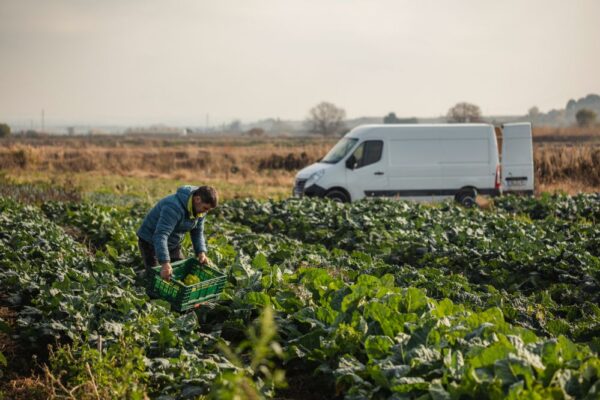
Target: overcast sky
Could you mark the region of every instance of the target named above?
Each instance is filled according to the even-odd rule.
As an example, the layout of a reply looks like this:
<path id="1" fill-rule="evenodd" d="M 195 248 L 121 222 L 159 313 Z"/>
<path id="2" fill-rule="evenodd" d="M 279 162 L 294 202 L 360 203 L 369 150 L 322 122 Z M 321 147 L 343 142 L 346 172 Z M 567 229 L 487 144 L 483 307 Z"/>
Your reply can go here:
<path id="1" fill-rule="evenodd" d="M 380 0 L 238 0 L 163 0 L 0 0 L 0 120 L 25 121 L 38 118 L 43 108 L 48 122 L 204 124 L 207 113 L 214 124 L 240 117 L 244 122 L 265 118 L 303 119 L 318 101 L 330 101 L 346 110 L 348 117 L 381 116 L 393 110 L 400 117 L 443 115 L 455 102 L 468 101 L 479 105 L 485 115 L 525 114 L 534 104 L 545 112 L 552 108 L 563 108 L 569 99 L 600 92 L 600 1 L 596 0 L 438 0 Z"/>

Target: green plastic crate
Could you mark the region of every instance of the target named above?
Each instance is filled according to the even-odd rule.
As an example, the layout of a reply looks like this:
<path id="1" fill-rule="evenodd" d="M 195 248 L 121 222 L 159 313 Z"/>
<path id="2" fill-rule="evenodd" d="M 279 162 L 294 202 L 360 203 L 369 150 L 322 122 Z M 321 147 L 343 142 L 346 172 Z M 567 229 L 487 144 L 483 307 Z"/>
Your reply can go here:
<path id="1" fill-rule="evenodd" d="M 206 265 L 201 265 L 196 258 L 189 258 L 189 259 L 178 261 L 171 264 L 173 269 L 173 274 L 170 282 L 163 280 L 160 275 L 161 266 L 156 266 L 151 268 L 147 281 L 147 290 L 149 295 L 165 300 L 171 303 L 173 309 L 179 312 L 182 312 L 200 306 L 200 304 L 216 298 L 222 292 L 226 279 L 225 275 L 217 270 Z M 188 274 L 194 274 L 200 278 L 200 282 L 192 285 L 185 285 L 183 281 Z"/>

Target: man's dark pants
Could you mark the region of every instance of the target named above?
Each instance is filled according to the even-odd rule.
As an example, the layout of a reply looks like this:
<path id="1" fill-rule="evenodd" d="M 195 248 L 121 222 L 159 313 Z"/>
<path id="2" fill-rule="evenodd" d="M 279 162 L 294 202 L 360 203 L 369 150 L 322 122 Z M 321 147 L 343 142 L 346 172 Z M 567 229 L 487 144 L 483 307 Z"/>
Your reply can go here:
<path id="1" fill-rule="evenodd" d="M 156 256 L 154 246 L 150 243 L 138 237 L 138 245 L 144 262 L 146 273 L 153 267 L 159 265 L 158 260 Z M 171 263 L 184 259 L 180 246 L 173 249 L 169 249 L 169 255 Z"/>

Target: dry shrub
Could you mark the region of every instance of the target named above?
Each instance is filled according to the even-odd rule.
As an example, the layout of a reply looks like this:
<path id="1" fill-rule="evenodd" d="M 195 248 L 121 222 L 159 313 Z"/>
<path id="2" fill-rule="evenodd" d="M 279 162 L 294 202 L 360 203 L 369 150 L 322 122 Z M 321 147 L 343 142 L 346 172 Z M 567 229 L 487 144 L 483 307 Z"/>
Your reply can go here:
<path id="1" fill-rule="evenodd" d="M 31 377 L 19 377 L 9 380 L 0 386 L 0 396 L 3 392 L 5 399 L 18 400 L 45 400 L 55 398 L 52 394 L 51 388 L 42 380 L 38 377 L 35 376 Z"/>
<path id="2" fill-rule="evenodd" d="M 288 171 L 292 171 L 301 169 L 310 164 L 313 163 L 319 159 L 318 157 L 309 157 L 305 152 L 303 152 L 298 156 L 292 153 L 288 153 L 286 157 L 278 154 L 271 154 L 269 157 L 259 160 L 258 170 L 273 169 L 282 169 Z"/>
<path id="3" fill-rule="evenodd" d="M 25 169 L 34 167 L 36 159 L 34 153 L 37 153 L 30 146 L 15 146 L 0 150 L 0 169 Z"/>
<path id="4" fill-rule="evenodd" d="M 569 146 L 553 146 L 541 146 L 537 148 L 534 153 L 534 163 L 537 182 L 547 184 L 555 183 L 561 181 L 577 181 L 592 186 L 600 186 L 600 146 L 585 145 Z"/>

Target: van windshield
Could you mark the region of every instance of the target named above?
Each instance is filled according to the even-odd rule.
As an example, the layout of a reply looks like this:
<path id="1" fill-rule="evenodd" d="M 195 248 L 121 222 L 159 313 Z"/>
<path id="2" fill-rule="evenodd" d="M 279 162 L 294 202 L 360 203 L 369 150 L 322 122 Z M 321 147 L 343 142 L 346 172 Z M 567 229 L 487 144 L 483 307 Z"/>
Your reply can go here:
<path id="1" fill-rule="evenodd" d="M 359 139 L 354 138 L 342 138 L 327 154 L 320 162 L 334 164 L 338 162 L 346 156 L 352 149 Z"/>

